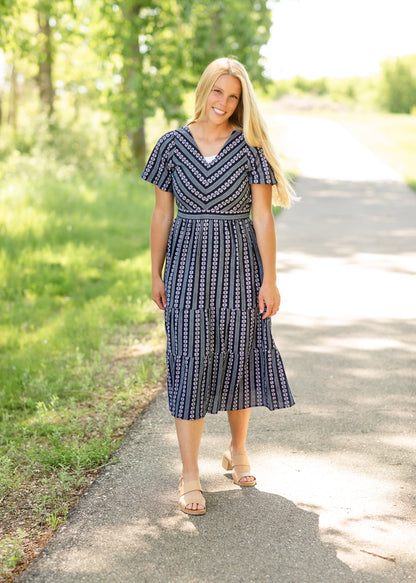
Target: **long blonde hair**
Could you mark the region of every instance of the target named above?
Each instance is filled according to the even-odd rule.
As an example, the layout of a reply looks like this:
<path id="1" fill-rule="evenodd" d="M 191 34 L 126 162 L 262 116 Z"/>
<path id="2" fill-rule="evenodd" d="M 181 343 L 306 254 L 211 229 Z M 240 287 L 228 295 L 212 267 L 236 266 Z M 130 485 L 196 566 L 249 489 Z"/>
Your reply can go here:
<path id="1" fill-rule="evenodd" d="M 255 96 L 253 87 L 245 68 L 240 62 L 230 58 L 219 58 L 210 63 L 206 68 L 201 77 L 197 86 L 195 96 L 194 116 L 189 123 L 195 122 L 204 114 L 208 96 L 217 79 L 222 75 L 230 75 L 240 80 L 242 90 L 242 94 L 237 107 L 230 120 L 234 128 L 242 132 L 248 145 L 262 148 L 277 180 L 277 184 L 272 186 L 273 204 L 288 208 L 292 200 L 296 199 L 296 195 L 285 177 L 278 159 L 274 151 L 268 135 L 265 122 L 260 112 Z"/>

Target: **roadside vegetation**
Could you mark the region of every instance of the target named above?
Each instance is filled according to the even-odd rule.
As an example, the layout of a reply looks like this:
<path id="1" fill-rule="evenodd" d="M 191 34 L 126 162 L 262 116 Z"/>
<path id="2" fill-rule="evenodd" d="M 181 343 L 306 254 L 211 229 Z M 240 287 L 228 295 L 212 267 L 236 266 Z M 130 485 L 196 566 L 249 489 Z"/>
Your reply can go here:
<path id="1" fill-rule="evenodd" d="M 400 58 L 385 61 L 382 65 L 380 74 L 368 78 L 358 77 L 342 79 L 305 79 L 301 77 L 274 82 L 265 95 L 269 107 L 271 102 L 282 112 L 329 117 L 340 122 L 364 144 L 375 152 L 388 164 L 401 173 L 408 184 L 416 191 L 416 95 L 416 55 L 408 55 Z"/>
<path id="2" fill-rule="evenodd" d="M 33 555 L 56 527 L 65 520 L 67 512 L 117 446 L 125 430 L 164 381 L 163 324 L 150 299 L 150 271 L 148 230 L 153 201 L 152 188 L 141 182 L 137 172 L 122 172 L 113 165 L 98 127 L 90 127 L 89 139 L 79 134 L 84 118 L 78 127 L 60 128 L 60 148 L 47 146 L 47 131 L 41 134 L 41 143 L 33 142 L 30 155 L 14 150 L 0 165 L 0 271 L 1 275 L 0 294 L 1 313 L 0 334 L 0 502 L 1 511 L 0 577 L 6 580 Z"/>

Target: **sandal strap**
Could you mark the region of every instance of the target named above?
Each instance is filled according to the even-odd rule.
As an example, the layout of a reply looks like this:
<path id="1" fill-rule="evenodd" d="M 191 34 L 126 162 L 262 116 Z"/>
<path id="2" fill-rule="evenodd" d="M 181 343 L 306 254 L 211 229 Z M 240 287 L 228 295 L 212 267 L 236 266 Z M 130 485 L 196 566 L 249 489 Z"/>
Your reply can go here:
<path id="1" fill-rule="evenodd" d="M 201 492 L 199 497 L 195 496 L 190 496 L 185 493 L 184 495 L 180 496 L 180 502 L 185 506 L 192 504 L 198 504 L 205 507 L 206 504 L 205 499 Z"/>
<path id="2" fill-rule="evenodd" d="M 249 461 L 246 453 L 244 452 L 245 453 L 235 454 L 232 458 L 232 466 L 241 465 L 250 466 Z"/>
<path id="3" fill-rule="evenodd" d="M 237 481 L 239 481 L 244 477 L 252 477 L 254 481 L 255 477 L 251 472 L 238 472 L 234 470 L 234 472 L 237 478 L 238 478 Z"/>
<path id="4" fill-rule="evenodd" d="M 180 478 L 179 491 L 179 495 L 182 496 L 192 491 L 196 490 L 202 492 L 201 484 L 200 483 L 199 479 L 197 480 L 193 480 L 186 483 L 184 483 L 183 478 Z"/>

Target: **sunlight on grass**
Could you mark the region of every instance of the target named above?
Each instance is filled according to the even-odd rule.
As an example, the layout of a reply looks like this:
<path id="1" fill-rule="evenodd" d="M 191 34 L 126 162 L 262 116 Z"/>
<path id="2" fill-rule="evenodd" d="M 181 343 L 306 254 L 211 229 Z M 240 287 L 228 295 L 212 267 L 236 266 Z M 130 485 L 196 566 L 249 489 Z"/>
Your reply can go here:
<path id="1" fill-rule="evenodd" d="M 125 429 L 164 377 L 164 350 L 160 343 L 163 327 L 151 300 L 150 275 L 149 227 L 154 198 L 152 187 L 142 182 L 137 173 L 82 170 L 44 155 L 31 157 L 16 154 L 0 164 L 0 314 L 0 496 L 6 536 L 0 544 L 1 574 L 9 573 L 22 558 L 23 538 L 44 528 L 54 528 L 64 520 L 71 500 L 91 481 L 97 468 L 107 460 Z M 128 354 L 128 346 L 142 342 L 149 347 L 141 354 Z M 18 514 L 23 536 L 17 534 L 11 521 Z M 23 489 L 25 504 L 29 511 L 21 511 L 21 501 Z"/>

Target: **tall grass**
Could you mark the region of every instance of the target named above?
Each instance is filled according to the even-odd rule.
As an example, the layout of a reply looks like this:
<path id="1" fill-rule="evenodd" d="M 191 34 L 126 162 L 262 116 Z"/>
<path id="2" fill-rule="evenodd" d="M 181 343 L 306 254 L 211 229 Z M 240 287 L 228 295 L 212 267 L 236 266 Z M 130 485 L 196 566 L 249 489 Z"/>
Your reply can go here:
<path id="1" fill-rule="evenodd" d="M 59 167 L 42 162 L 17 160 L 3 184 L 1 196 L 1 243 L 0 260 L 2 316 L 0 329 L 1 399 L 3 413 L 18 411 L 22 420 L 36 412 L 37 404 L 44 396 L 48 402 L 53 396 L 69 398 L 73 395 L 88 395 L 89 387 L 79 381 L 77 370 L 108 338 L 114 325 L 153 320 L 155 315 L 150 311 L 148 227 L 153 199 L 150 190 L 140 184 L 137 175 L 112 175 L 83 178 L 74 172 L 62 176 Z"/>
<path id="2" fill-rule="evenodd" d="M 25 154 L 15 151 L 0 159 L 0 505 L 3 522 L 1 526 L 6 536 L 0 546 L 0 579 L 12 570 L 22 558 L 23 540 L 37 536 L 41 528 L 54 528 L 63 520 L 75 494 L 85 486 L 92 471 L 106 461 L 124 427 L 146 399 L 149 388 L 160 383 L 164 373 L 164 357 L 159 334 L 163 329 L 160 318 L 150 299 L 150 260 L 148 236 L 153 200 L 152 188 L 140 180 L 139 173 L 122 173 L 109 163 L 104 147 L 100 153 L 98 148 L 78 158 L 72 145 L 83 135 L 69 131 L 62 138 L 65 148 L 34 142 Z M 126 356 L 129 345 L 149 342 L 147 353 L 137 357 Z"/>

